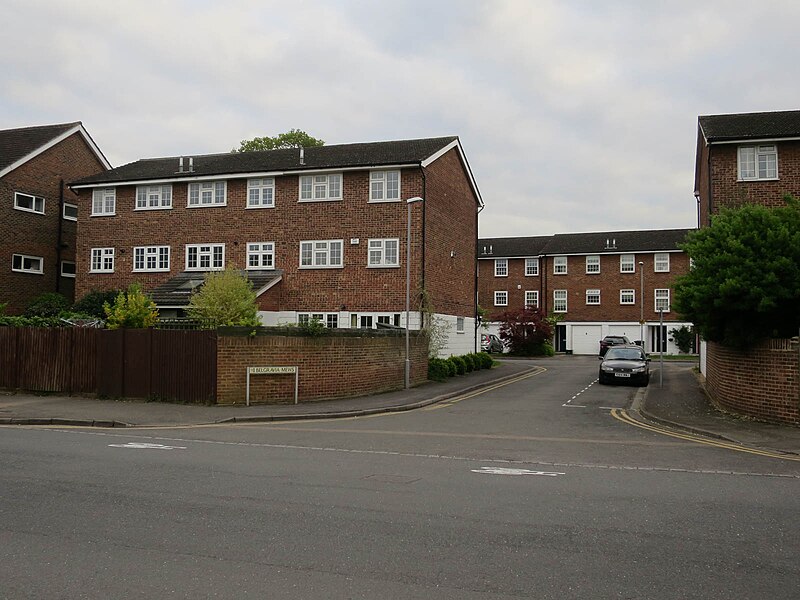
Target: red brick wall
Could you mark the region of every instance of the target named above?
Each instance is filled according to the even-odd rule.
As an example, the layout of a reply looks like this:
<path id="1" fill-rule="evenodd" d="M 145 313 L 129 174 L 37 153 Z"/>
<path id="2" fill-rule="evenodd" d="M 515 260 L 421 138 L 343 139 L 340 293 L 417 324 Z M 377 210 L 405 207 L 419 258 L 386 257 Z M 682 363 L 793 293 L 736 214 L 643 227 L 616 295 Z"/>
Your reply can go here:
<path id="1" fill-rule="evenodd" d="M 356 334 L 339 334 L 314 337 L 266 335 L 236 337 L 219 334 L 217 354 L 217 404 L 246 403 L 246 369 L 250 366 L 299 366 L 299 402 L 306 402 L 379 393 L 404 388 L 405 337 L 394 332 L 360 332 Z M 294 403 L 294 374 L 288 375 L 251 375 L 250 403 Z M 423 337 L 411 332 L 411 384 L 417 385 L 427 380 L 427 347 Z"/>
<path id="2" fill-rule="evenodd" d="M 246 209 L 246 179 L 228 180 L 226 207 L 187 208 L 187 184 L 173 183 L 173 206 L 171 210 L 135 211 L 135 186 L 117 186 L 116 191 L 116 216 L 90 218 L 91 190 L 81 190 L 77 274 L 78 296 L 91 290 L 127 287 L 133 281 L 141 282 L 148 290 L 184 270 L 186 243 L 224 243 L 226 264 L 245 267 L 247 242 L 275 242 L 275 266 L 284 272 L 280 288 L 268 291 L 269 299 L 264 301 L 263 308 L 289 310 L 339 311 L 399 311 L 405 307 L 406 202 L 369 203 L 369 171 L 343 173 L 343 201 L 298 203 L 298 176 L 276 177 L 275 209 Z M 344 269 L 299 269 L 299 241 L 343 239 Z M 133 247 L 147 245 L 171 245 L 171 271 L 167 273 L 132 273 Z M 399 238 L 400 268 L 367 268 L 368 238 Z M 114 274 L 88 274 L 91 247 L 116 247 L 116 264 Z M 422 179 L 419 169 L 403 169 L 401 175 L 401 199 L 422 195 Z M 412 266 L 421 262 L 421 210 L 413 206 Z M 412 290 L 419 286 L 419 269 L 412 268 Z M 359 245 L 350 245 L 351 238 L 359 238 Z"/>
<path id="3" fill-rule="evenodd" d="M 56 291 L 58 281 L 59 291 L 72 300 L 75 280 L 61 277 L 57 256 L 58 230 L 60 220 L 63 224 L 61 260 L 75 261 L 76 237 L 76 222 L 61 219 L 59 203 L 59 180 L 65 179 L 64 202 L 77 204 L 77 196 L 65 186 L 72 180 L 100 172 L 105 169 L 80 134 L 76 133 L 11 172 L 0 180 L 0 303 L 9 302 L 7 312 L 13 314 L 21 312 L 30 300 L 42 293 Z M 24 254 L 44 257 L 44 275 L 11 272 L 12 254 Z M 45 201 L 45 215 L 13 209 L 15 191 L 43 197 Z"/>
<path id="4" fill-rule="evenodd" d="M 457 150 L 453 149 L 426 168 L 425 211 L 426 226 L 425 239 L 425 286 L 430 296 L 435 313 L 463 316 L 474 316 L 475 310 L 477 223 L 476 216 L 478 205 Z"/>
<path id="5" fill-rule="evenodd" d="M 552 310 L 553 290 L 566 288 L 568 298 L 567 313 L 563 313 L 565 320 L 583 322 L 612 321 L 639 321 L 641 308 L 640 301 L 641 277 L 639 261 L 644 262 L 644 319 L 649 320 L 659 320 L 659 314 L 655 310 L 654 289 L 672 288 L 675 277 L 687 273 L 689 264 L 688 255 L 681 253 L 670 253 L 670 271 L 666 273 L 654 273 L 654 253 L 635 253 L 636 273 L 620 273 L 620 255 L 600 255 L 600 274 L 586 274 L 586 255 L 567 256 L 568 269 L 565 275 L 554 275 L 552 257 L 540 258 L 539 276 L 524 276 L 525 258 L 508 259 L 509 273 L 508 277 L 494 277 L 494 259 L 479 260 L 479 304 L 489 311 L 489 318 L 505 311 L 519 309 L 524 305 L 525 291 L 540 290 L 540 305 L 547 314 Z M 635 305 L 620 305 L 620 289 L 635 289 Z M 509 291 L 509 307 L 494 307 L 494 291 Z M 586 305 L 586 289 L 599 289 L 601 293 L 600 305 Z M 665 316 L 665 322 L 681 320 L 680 316 L 673 310 Z M 669 297 L 674 304 L 674 290 Z"/>
<path id="6" fill-rule="evenodd" d="M 748 351 L 736 351 L 708 341 L 707 351 L 706 387 L 714 399 L 725 408 L 749 416 L 771 422 L 800 425 L 800 357 L 797 339 L 791 340 L 771 340 Z"/>

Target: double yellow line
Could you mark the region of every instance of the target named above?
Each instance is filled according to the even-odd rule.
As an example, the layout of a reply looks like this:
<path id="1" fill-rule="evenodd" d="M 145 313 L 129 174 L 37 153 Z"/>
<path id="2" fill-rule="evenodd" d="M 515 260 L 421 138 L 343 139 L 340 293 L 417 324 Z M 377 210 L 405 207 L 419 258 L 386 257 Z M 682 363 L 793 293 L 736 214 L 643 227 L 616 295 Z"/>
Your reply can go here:
<path id="1" fill-rule="evenodd" d="M 538 367 L 533 371 L 522 375 L 499 383 L 482 388 L 474 392 L 465 394 L 448 400 L 443 401 L 421 409 L 426 411 L 437 410 L 442 408 L 446 408 L 464 400 L 472 398 L 493 390 L 503 387 L 546 372 L 547 369 L 543 367 Z"/>
<path id="2" fill-rule="evenodd" d="M 643 429 L 664 435 L 700 444 L 766 457 L 800 462 L 800 456 L 792 456 L 776 452 L 748 447 L 723 440 L 715 440 L 684 432 L 679 432 L 639 421 L 631 416 L 627 410 L 619 409 L 613 409 L 610 414 L 616 419 L 627 424 Z"/>

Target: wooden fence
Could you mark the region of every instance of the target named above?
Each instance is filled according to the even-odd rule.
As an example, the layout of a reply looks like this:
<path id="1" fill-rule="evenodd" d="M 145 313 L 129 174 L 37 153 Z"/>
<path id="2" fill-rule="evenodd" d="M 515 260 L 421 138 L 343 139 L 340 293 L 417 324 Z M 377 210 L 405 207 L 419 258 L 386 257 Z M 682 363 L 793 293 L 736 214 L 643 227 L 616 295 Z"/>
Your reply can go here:
<path id="1" fill-rule="evenodd" d="M 208 330 L 192 331 L 170 330 L 109 330 L 74 328 L 22 328 L 0 327 L 0 387 L 43 392 L 74 393 L 96 393 L 104 396 L 164 399 L 192 403 L 214 402 L 216 397 L 216 333 Z"/>

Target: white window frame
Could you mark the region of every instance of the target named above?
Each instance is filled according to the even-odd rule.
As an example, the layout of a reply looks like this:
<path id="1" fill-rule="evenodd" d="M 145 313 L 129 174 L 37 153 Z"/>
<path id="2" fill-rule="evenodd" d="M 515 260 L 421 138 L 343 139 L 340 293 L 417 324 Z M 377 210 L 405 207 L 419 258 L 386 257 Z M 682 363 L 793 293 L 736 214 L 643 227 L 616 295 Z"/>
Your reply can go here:
<path id="1" fill-rule="evenodd" d="M 586 305 L 601 305 L 601 289 L 586 289 Z"/>
<path id="2" fill-rule="evenodd" d="M 508 291 L 494 291 L 494 306 L 508 306 Z"/>
<path id="3" fill-rule="evenodd" d="M 215 271 L 224 270 L 225 266 L 225 244 L 215 243 L 210 243 L 206 244 L 187 244 L 185 247 L 185 271 Z M 214 265 L 215 253 L 215 249 L 221 248 L 221 264 Z M 190 266 L 190 258 L 191 250 L 196 250 L 196 266 Z M 202 259 L 207 256 L 209 260 L 209 266 L 205 267 L 201 265 Z"/>
<path id="4" fill-rule="evenodd" d="M 138 186 L 136 188 L 135 211 L 156 210 L 168 210 L 173 208 L 172 197 L 172 184 L 160 184 L 162 185 Z"/>
<path id="5" fill-rule="evenodd" d="M 525 290 L 525 307 L 539 308 L 539 290 Z M 533 300 L 531 303 L 531 299 Z"/>
<path id="6" fill-rule="evenodd" d="M 553 290 L 553 313 L 566 313 L 568 309 L 568 297 L 567 290 Z M 563 301 L 563 306 L 560 305 Z"/>
<path id="7" fill-rule="evenodd" d="M 201 181 L 188 183 L 187 188 L 187 208 L 197 208 L 220 207 L 227 206 L 227 181 L 223 180 L 217 180 L 213 181 Z M 211 202 L 203 202 L 203 192 L 210 187 L 211 193 Z M 197 190 L 197 198 L 196 202 L 192 202 L 192 192 L 195 187 Z M 222 187 L 222 201 L 219 201 L 218 195 L 218 191 L 220 184 Z"/>
<path id="8" fill-rule="evenodd" d="M 494 277 L 508 277 L 508 258 L 499 258 L 494 260 Z"/>
<path id="9" fill-rule="evenodd" d="M 297 321 L 298 325 L 308 324 L 312 319 L 316 319 L 326 328 L 339 328 L 339 313 L 325 313 L 303 312 L 297 313 Z"/>
<path id="10" fill-rule="evenodd" d="M 670 255 L 667 253 L 655 253 L 654 256 L 654 272 L 659 273 L 666 273 L 670 272 Z"/>
<path id="11" fill-rule="evenodd" d="M 264 177 L 266 178 L 247 179 L 247 209 L 275 208 L 275 177 Z"/>
<path id="12" fill-rule="evenodd" d="M 621 254 L 620 257 L 620 273 L 636 273 L 636 254 Z"/>
<path id="13" fill-rule="evenodd" d="M 43 257 L 38 256 L 14 253 L 16 254 L 12 254 L 12 263 L 11 270 L 14 272 L 43 275 L 44 271 L 44 261 Z M 38 261 L 38 268 L 26 268 L 25 263 L 27 261 Z M 14 262 L 19 258 L 20 266 L 15 268 Z"/>
<path id="14" fill-rule="evenodd" d="M 399 202 L 401 199 L 401 174 L 399 170 L 382 170 L 378 171 L 370 171 L 369 192 L 369 202 Z M 396 175 L 396 189 L 391 190 L 391 196 L 389 188 L 389 181 L 390 175 L 393 179 Z"/>
<path id="15" fill-rule="evenodd" d="M 275 270 L 275 242 L 247 242 L 246 266 L 246 270 Z M 257 264 L 251 264 L 252 257 L 256 259 Z"/>
<path id="16" fill-rule="evenodd" d="M 45 214 L 45 206 L 46 202 L 44 197 L 22 192 L 14 192 L 14 209 L 26 212 L 43 215 Z M 31 208 L 26 207 L 19 204 L 20 197 L 30 199 Z M 36 209 L 37 200 L 41 202 L 41 210 Z"/>
<path id="17" fill-rule="evenodd" d="M 392 268 L 399 267 L 399 238 L 387 238 L 383 239 L 368 239 L 368 268 Z M 389 259 L 390 252 L 387 246 L 394 245 L 394 262 Z"/>
<path id="18" fill-rule="evenodd" d="M 539 276 L 539 258 L 525 258 L 525 276 Z"/>
<path id="19" fill-rule="evenodd" d="M 133 247 L 133 272 L 168 272 L 170 269 L 170 258 L 171 251 L 170 246 L 143 246 L 143 247 Z M 156 266 L 152 268 L 147 267 L 150 260 L 154 260 Z M 142 266 L 137 268 L 137 262 L 141 261 Z M 166 261 L 166 266 L 162 266 L 165 257 Z"/>
<path id="20" fill-rule="evenodd" d="M 662 289 L 654 289 L 654 304 L 655 312 L 658 313 L 660 312 L 659 307 L 660 302 L 662 303 L 666 300 L 666 307 L 663 312 L 670 313 L 670 288 L 664 288 Z"/>
<path id="21" fill-rule="evenodd" d="M 299 242 L 299 269 L 305 269 L 344 268 L 344 247 L 342 238 L 337 240 L 304 240 Z M 339 263 L 331 263 L 330 259 L 333 245 L 339 245 Z M 310 253 L 310 262 L 304 265 L 304 246 L 308 246 Z M 320 257 L 325 257 L 325 263 L 322 264 L 318 261 Z"/>
<path id="22" fill-rule="evenodd" d="M 343 177 L 342 173 L 330 173 L 326 174 L 301 175 L 298 179 L 299 183 L 298 196 L 298 202 L 314 202 L 337 201 L 342 200 L 343 196 Z M 332 184 L 334 180 L 337 182 L 338 196 L 331 192 Z M 324 195 L 317 196 L 321 189 L 324 193 Z M 325 181 L 321 181 L 324 177 Z"/>
<path id="23" fill-rule="evenodd" d="M 600 274 L 600 255 L 586 255 L 586 274 Z"/>
<path id="24" fill-rule="evenodd" d="M 737 152 L 737 172 L 739 181 L 778 180 L 778 159 L 777 146 L 773 144 L 740 146 Z M 751 155 L 745 158 L 745 154 Z M 774 169 L 774 173 L 769 172 Z"/>
<path id="25" fill-rule="evenodd" d="M 90 252 L 90 264 L 89 273 L 113 273 L 115 269 L 115 248 L 111 247 L 102 247 L 98 248 L 92 248 Z M 99 266 L 95 269 L 95 258 Z"/>
<path id="26" fill-rule="evenodd" d="M 77 221 L 78 205 L 72 203 L 68 203 L 64 202 L 62 209 L 62 219 L 72 221 Z M 67 207 L 74 208 L 75 210 L 75 216 L 70 216 L 66 214 Z"/>
<path id="27" fill-rule="evenodd" d="M 116 188 L 103 188 L 93 190 L 92 199 L 92 209 L 91 216 L 114 216 L 116 207 Z"/>
<path id="28" fill-rule="evenodd" d="M 76 278 L 76 262 L 61 260 L 60 273 L 61 277 L 70 278 Z M 72 265 L 73 273 L 64 273 L 64 265 Z"/>
<path id="29" fill-rule="evenodd" d="M 456 319 L 456 333 L 459 334 L 464 334 L 465 332 L 465 318 L 462 316 L 457 316 Z"/>
<path id="30" fill-rule="evenodd" d="M 553 275 L 564 275 L 568 274 L 568 256 L 553 256 Z"/>
<path id="31" fill-rule="evenodd" d="M 635 296 L 635 289 L 620 289 L 620 305 L 635 305 L 636 301 Z M 626 301 L 626 296 L 629 296 L 629 300 Z"/>

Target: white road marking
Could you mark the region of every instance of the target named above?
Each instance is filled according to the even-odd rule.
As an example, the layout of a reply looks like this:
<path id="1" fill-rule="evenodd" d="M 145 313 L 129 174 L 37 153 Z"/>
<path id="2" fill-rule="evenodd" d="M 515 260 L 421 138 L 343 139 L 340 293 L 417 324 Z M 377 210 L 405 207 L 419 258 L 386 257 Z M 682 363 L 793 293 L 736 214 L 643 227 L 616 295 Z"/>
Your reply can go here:
<path id="1" fill-rule="evenodd" d="M 535 475 L 555 477 L 561 475 L 565 475 L 565 473 L 561 472 L 534 471 L 526 469 L 520 469 L 496 467 L 482 467 L 479 469 L 473 469 L 472 472 L 477 473 L 504 475 Z"/>
<path id="2" fill-rule="evenodd" d="M 572 468 L 595 469 L 614 471 L 682 473 L 708 475 L 719 475 L 800 479 L 800 475 L 769 472 L 748 472 L 723 470 L 665 467 L 613 465 L 594 463 L 551 462 L 532 460 L 521 460 L 497 458 L 478 458 L 461 456 L 413 453 L 393 451 L 363 450 L 327 447 L 317 447 L 297 445 L 244 442 L 231 442 L 210 440 L 158 437 L 141 435 L 137 436 L 127 433 L 112 433 L 91 431 L 56 429 L 30 428 L 23 426 L 13 426 L 17 428 L 47 433 L 55 433 L 86 436 L 117 437 L 137 437 L 141 439 L 155 439 L 165 441 L 188 443 L 197 443 L 213 445 L 288 450 L 316 451 L 371 455 L 392 456 L 468 462 L 489 462 L 499 464 L 524 465 L 533 465 L 552 468 Z"/>
<path id="3" fill-rule="evenodd" d="M 586 408 L 586 406 L 578 405 L 573 405 L 570 403 L 574 400 L 598 381 L 598 379 L 596 379 L 583 389 L 577 393 L 568 401 L 561 406 L 566 407 Z"/>
<path id="4" fill-rule="evenodd" d="M 159 444 L 130 442 L 126 444 L 109 444 L 109 447 L 125 448 L 134 449 L 156 449 L 165 450 L 182 449 L 186 449 L 186 447 L 180 446 L 171 446 Z"/>

